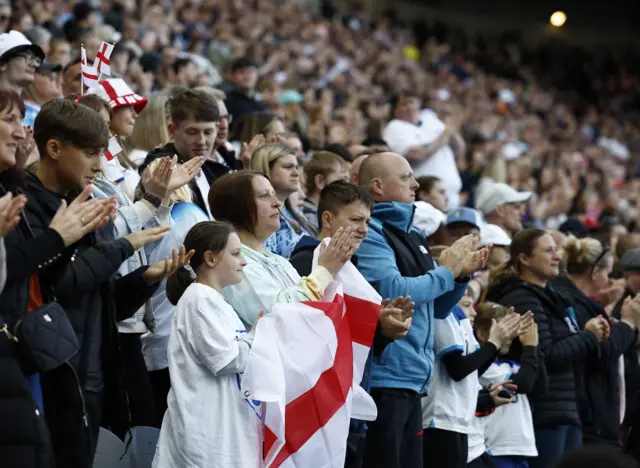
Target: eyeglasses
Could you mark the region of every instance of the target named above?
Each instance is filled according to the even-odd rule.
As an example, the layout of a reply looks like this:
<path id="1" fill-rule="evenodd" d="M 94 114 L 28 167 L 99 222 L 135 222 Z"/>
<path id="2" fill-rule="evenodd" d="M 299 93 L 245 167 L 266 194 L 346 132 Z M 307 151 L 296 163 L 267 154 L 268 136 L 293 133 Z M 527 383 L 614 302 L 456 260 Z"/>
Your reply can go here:
<path id="1" fill-rule="evenodd" d="M 229 114 L 225 115 L 221 115 L 220 117 L 220 120 L 225 120 L 229 123 L 227 124 L 231 124 L 233 120 L 233 116 Z"/>
<path id="2" fill-rule="evenodd" d="M 41 65 L 42 61 L 40 58 L 29 52 L 25 52 L 17 54 L 16 53 L 15 57 L 22 58 L 24 58 L 27 63 L 31 62 L 30 63 L 37 68 Z"/>

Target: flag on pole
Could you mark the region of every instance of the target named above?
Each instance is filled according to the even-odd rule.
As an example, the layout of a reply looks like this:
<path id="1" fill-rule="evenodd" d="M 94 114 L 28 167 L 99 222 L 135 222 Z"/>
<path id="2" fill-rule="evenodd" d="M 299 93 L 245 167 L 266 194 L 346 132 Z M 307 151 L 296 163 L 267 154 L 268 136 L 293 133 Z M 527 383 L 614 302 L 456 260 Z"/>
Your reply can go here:
<path id="1" fill-rule="evenodd" d="M 86 54 L 86 50 L 81 46 L 81 66 L 82 82 L 86 85 L 88 89 L 92 88 L 98 85 L 98 69 L 92 66 L 89 66 Z"/>
<path id="2" fill-rule="evenodd" d="M 265 402 L 264 461 L 266 468 L 307 468 L 342 468 L 344 464 L 350 419 L 373 420 L 378 416 L 375 404 L 370 396 L 359 386 L 377 325 L 381 298 L 351 263 L 347 263 L 328 288 L 322 301 L 275 305 L 271 313 L 260 320 L 242 383 L 245 398 Z M 318 249 L 313 262 L 317 263 Z"/>
<path id="3" fill-rule="evenodd" d="M 97 53 L 96 58 L 95 66 L 99 73 L 111 76 L 110 69 L 110 57 L 114 49 L 114 45 L 108 43 L 103 41 Z"/>
<path id="4" fill-rule="evenodd" d="M 121 152 L 122 152 L 122 148 L 119 143 L 115 137 L 111 137 L 109 140 L 107 149 L 103 154 L 107 161 L 111 161 L 113 159 Z"/>

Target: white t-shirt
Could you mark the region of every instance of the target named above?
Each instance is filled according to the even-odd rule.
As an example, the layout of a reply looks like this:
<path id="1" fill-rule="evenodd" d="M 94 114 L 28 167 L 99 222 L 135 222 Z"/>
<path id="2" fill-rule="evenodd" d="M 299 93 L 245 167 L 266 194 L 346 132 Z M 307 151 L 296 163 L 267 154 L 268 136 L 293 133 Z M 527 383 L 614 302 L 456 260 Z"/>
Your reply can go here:
<path id="1" fill-rule="evenodd" d="M 210 188 L 210 185 L 203 171 L 200 171 L 195 178 L 198 189 L 199 189 L 207 209 L 207 215 L 213 220 L 210 209 L 209 205 L 208 196 Z"/>
<path id="2" fill-rule="evenodd" d="M 194 283 L 188 287 L 175 309 L 173 326 L 169 342 L 169 368 L 172 387 L 168 397 L 168 409 L 165 414 L 153 463 L 153 468 L 199 467 L 230 467 L 245 468 L 260 467 L 262 462 L 262 408 L 261 403 L 247 400 L 241 394 L 241 373 L 246 365 L 253 333 L 247 334 L 244 326 L 232 308 L 217 291 L 205 285 Z"/>
<path id="3" fill-rule="evenodd" d="M 517 456 L 534 457 L 538 455 L 534 432 L 531 408 L 526 394 L 517 394 L 514 400 L 511 404 L 498 407 L 493 414 L 486 417 L 485 440 L 488 449 L 492 455 L 501 456 Z M 484 376 L 488 374 L 493 378 L 493 382 L 500 382 L 508 380 L 510 376 L 517 373 L 520 368 L 519 363 L 510 362 L 495 362 L 481 378 L 481 381 L 489 383 Z"/>
<path id="4" fill-rule="evenodd" d="M 417 126 L 409 122 L 397 119 L 391 120 L 384 129 L 383 137 L 392 151 L 405 156 L 412 147 L 428 145 L 438 139 L 447 127 L 432 110 L 426 109 L 420 112 L 420 121 Z M 455 156 L 450 146 L 444 146 L 424 161 L 413 165 L 415 177 L 426 176 L 426 175 L 438 177 L 442 182 L 448 192 L 449 202 L 449 209 L 453 210 L 459 206 L 459 196 L 462 186 L 462 182 L 456 165 Z"/>
<path id="5" fill-rule="evenodd" d="M 474 411 L 474 416 L 470 425 L 470 429 L 468 435 L 468 463 L 479 457 L 487 451 L 487 446 L 485 442 L 486 432 L 487 416 L 477 417 Z M 479 377 L 478 382 L 476 396 L 476 405 L 477 403 L 477 395 L 486 385 L 492 382 L 501 382 L 509 379 L 504 379 L 504 374 L 491 366 Z"/>
<path id="6" fill-rule="evenodd" d="M 428 395 L 422 399 L 423 428 L 436 428 L 466 434 L 474 417 L 477 403 L 478 385 L 478 376 L 476 370 L 458 383 L 450 377 L 442 360 L 443 356 L 452 351 L 462 351 L 463 355 L 467 355 L 479 348 L 470 322 L 459 308 L 455 308 L 446 319 L 435 319 L 435 350 L 436 356 L 434 377 L 429 387 Z"/>

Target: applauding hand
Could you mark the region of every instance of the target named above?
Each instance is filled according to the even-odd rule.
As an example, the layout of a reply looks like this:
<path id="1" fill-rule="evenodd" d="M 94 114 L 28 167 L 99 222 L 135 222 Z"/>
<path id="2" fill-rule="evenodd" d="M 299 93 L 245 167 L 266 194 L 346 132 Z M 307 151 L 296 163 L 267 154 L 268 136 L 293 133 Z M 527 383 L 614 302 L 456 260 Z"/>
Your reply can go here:
<path id="1" fill-rule="evenodd" d="M 150 265 L 144 273 L 143 278 L 147 284 L 152 285 L 167 277 L 177 270 L 177 269 L 189 264 L 191 259 L 195 252 L 195 249 L 187 253 L 183 244 L 180 248 L 179 252 L 174 249 L 172 251 L 172 257 Z"/>
<path id="2" fill-rule="evenodd" d="M 395 340 L 406 336 L 409 330 L 414 312 L 415 303 L 411 301 L 411 297 L 405 297 L 399 296 L 392 301 L 385 299 L 381 305 L 379 320 L 381 325 L 382 333 L 388 338 Z"/>

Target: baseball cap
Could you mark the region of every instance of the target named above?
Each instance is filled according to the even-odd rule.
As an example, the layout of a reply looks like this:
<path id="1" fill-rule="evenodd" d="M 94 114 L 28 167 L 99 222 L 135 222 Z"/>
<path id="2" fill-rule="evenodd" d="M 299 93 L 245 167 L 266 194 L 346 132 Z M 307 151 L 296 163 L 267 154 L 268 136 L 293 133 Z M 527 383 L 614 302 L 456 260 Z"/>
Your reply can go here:
<path id="1" fill-rule="evenodd" d="M 507 247 L 511 245 L 511 240 L 506 232 L 500 227 L 496 225 L 492 224 L 485 224 L 481 230 L 479 248 L 484 247 L 490 244 L 501 247 Z"/>
<path id="2" fill-rule="evenodd" d="M 284 105 L 291 104 L 298 104 L 304 102 L 304 97 L 299 92 L 295 90 L 290 89 L 288 90 L 284 90 L 281 94 L 280 100 L 280 104 Z"/>
<path id="3" fill-rule="evenodd" d="M 415 210 L 413 222 L 413 226 L 423 232 L 427 238 L 428 237 L 434 234 L 446 220 L 446 215 L 428 203 L 423 201 L 414 202 Z"/>
<path id="4" fill-rule="evenodd" d="M 481 195 L 476 202 L 476 207 L 482 214 L 486 216 L 493 212 L 500 205 L 512 203 L 522 203 L 530 199 L 532 195 L 532 192 L 519 192 L 508 185 L 503 183 L 495 183 L 483 190 Z"/>
<path id="5" fill-rule="evenodd" d="M 635 248 L 625 253 L 622 258 L 620 262 L 620 267 L 623 272 L 633 272 L 640 273 L 640 248 Z"/>
<path id="6" fill-rule="evenodd" d="M 231 71 L 234 72 L 238 71 L 243 69 L 256 67 L 256 63 L 251 60 L 247 58 L 239 58 L 232 63 L 231 67 Z"/>
<path id="7" fill-rule="evenodd" d="M 35 54 L 40 60 L 44 59 L 45 55 L 42 49 L 38 46 L 32 43 L 19 31 L 12 30 L 7 33 L 0 34 L 0 60 L 8 55 L 13 55 L 23 49 L 25 50 L 29 50 Z"/>
<path id="8" fill-rule="evenodd" d="M 461 207 L 449 212 L 446 221 L 447 226 L 452 224 L 459 223 L 466 223 L 481 229 L 482 225 L 482 221 L 479 213 L 474 209 L 467 207 Z"/>

